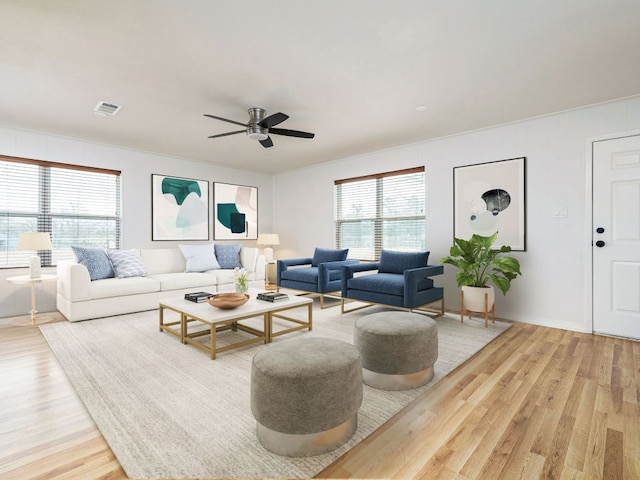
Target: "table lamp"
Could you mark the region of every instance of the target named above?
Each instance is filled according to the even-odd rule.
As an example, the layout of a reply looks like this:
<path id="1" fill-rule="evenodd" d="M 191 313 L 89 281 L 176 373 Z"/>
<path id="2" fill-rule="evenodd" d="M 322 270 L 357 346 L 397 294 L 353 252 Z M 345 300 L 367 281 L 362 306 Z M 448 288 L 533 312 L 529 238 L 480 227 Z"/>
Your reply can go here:
<path id="1" fill-rule="evenodd" d="M 17 250 L 30 250 L 34 251 L 47 250 L 52 250 L 52 245 L 49 232 L 24 232 L 19 235 Z M 37 254 L 30 257 L 30 278 L 39 278 L 41 274 L 41 259 Z"/>
<path id="2" fill-rule="evenodd" d="M 262 233 L 258 235 L 257 244 L 259 246 L 266 246 L 263 250 L 265 261 L 268 263 L 273 261 L 273 246 L 276 246 L 280 244 L 278 234 L 272 233 Z"/>

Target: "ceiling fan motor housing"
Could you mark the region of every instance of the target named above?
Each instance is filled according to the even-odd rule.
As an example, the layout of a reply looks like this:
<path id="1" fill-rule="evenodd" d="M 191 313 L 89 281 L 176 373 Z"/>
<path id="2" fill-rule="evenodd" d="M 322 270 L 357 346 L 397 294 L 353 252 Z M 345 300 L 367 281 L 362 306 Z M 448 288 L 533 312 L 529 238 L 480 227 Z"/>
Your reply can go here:
<path id="1" fill-rule="evenodd" d="M 250 117 L 249 121 L 247 125 L 247 136 L 252 139 L 259 140 L 265 140 L 268 136 L 268 129 L 259 125 L 265 117 L 266 111 L 261 108 L 249 108 L 248 111 Z"/>

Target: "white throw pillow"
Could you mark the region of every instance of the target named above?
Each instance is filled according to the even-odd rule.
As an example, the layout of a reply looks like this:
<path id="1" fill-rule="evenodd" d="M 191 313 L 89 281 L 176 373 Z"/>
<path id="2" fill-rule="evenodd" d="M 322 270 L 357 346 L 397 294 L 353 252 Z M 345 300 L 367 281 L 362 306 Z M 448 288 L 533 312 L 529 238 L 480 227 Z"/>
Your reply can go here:
<path id="1" fill-rule="evenodd" d="M 220 267 L 215 256 L 214 245 L 213 243 L 205 245 L 179 245 L 186 262 L 186 267 L 185 272 L 202 272 L 210 270 L 219 269 Z"/>

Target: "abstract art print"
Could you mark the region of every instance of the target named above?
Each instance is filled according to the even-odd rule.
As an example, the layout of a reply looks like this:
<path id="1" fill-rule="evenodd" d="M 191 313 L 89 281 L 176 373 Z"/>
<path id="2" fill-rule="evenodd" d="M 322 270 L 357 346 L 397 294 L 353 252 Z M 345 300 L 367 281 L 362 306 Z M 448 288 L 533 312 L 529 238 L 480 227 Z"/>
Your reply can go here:
<path id="1" fill-rule="evenodd" d="M 245 186 L 222 183 L 214 183 L 214 240 L 256 240 L 258 233 L 258 187 Z"/>
<path id="2" fill-rule="evenodd" d="M 511 159 L 459 167 L 454 167 L 454 237 L 468 239 L 474 234 L 488 236 L 498 231 L 496 246 L 508 245 L 515 251 L 526 251 L 525 220 L 525 157 Z"/>
<path id="3" fill-rule="evenodd" d="M 209 182 L 200 180 L 152 174 L 152 241 L 169 240 L 209 240 Z"/>

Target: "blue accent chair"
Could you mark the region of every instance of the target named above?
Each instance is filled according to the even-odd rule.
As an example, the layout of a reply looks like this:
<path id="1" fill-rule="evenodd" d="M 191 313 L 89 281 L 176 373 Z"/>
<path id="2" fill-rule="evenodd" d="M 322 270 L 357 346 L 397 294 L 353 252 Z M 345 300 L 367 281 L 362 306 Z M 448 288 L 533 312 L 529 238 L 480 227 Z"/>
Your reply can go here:
<path id="1" fill-rule="evenodd" d="M 382 250 L 380 262 L 365 262 L 354 265 L 346 265 L 342 267 L 342 297 L 341 306 L 342 314 L 370 306 L 366 305 L 346 310 L 345 305 L 349 299 L 370 304 L 381 304 L 404 310 L 418 310 L 435 311 L 424 308 L 424 306 L 437 301 L 441 301 L 440 309 L 435 313 L 444 314 L 444 288 L 435 286 L 432 277 L 443 274 L 443 265 L 427 265 L 429 252 L 403 252 L 387 250 Z M 354 275 L 360 272 L 364 272 L 377 270 L 377 273 Z"/>
<path id="2" fill-rule="evenodd" d="M 321 308 L 325 308 L 324 303 L 325 294 L 332 299 L 336 296 L 327 294 L 338 292 L 338 297 L 342 287 L 342 266 L 358 264 L 359 260 L 347 260 L 348 249 L 334 250 L 336 249 L 315 248 L 314 257 L 279 260 L 277 262 L 277 288 L 285 288 L 320 294 Z"/>

